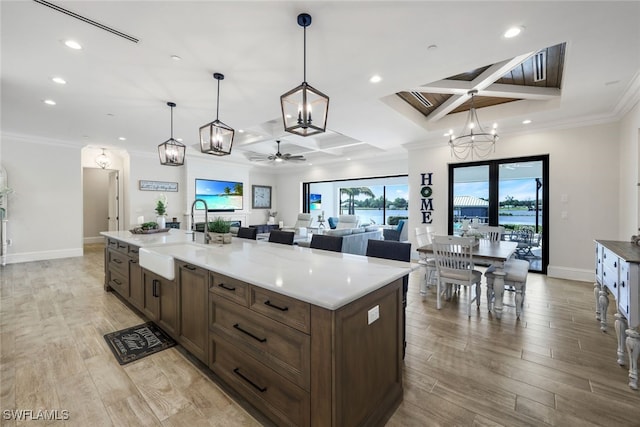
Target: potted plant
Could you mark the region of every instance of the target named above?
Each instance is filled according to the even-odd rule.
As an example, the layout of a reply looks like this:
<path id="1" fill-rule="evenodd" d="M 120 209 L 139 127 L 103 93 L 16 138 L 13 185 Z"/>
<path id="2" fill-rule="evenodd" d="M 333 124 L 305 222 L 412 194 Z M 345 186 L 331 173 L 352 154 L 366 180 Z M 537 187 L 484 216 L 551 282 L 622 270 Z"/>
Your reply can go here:
<path id="1" fill-rule="evenodd" d="M 157 219 L 156 221 L 158 224 L 158 228 L 162 229 L 166 228 L 166 220 L 165 216 L 166 212 L 166 203 L 162 200 L 158 200 L 156 206 L 155 211 L 157 215 Z"/>
<path id="2" fill-rule="evenodd" d="M 208 230 L 211 237 L 210 243 L 231 243 L 232 237 L 230 230 L 230 223 L 221 217 L 218 217 L 208 223 Z"/>

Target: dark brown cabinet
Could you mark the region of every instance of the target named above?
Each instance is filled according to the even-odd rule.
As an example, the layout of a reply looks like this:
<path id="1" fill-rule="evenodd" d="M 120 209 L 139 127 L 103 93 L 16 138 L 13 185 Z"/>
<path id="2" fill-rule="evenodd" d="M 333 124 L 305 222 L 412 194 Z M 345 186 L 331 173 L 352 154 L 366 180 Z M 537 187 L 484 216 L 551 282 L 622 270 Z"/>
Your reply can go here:
<path id="1" fill-rule="evenodd" d="M 184 347 L 199 359 L 207 364 L 208 354 L 207 305 L 208 299 L 208 284 L 209 272 L 205 270 L 186 263 L 177 263 L 180 304 L 180 326 L 179 341 Z"/>
<path id="2" fill-rule="evenodd" d="M 177 283 L 173 280 L 169 280 L 147 270 L 142 269 L 142 278 L 144 289 L 144 294 L 143 311 L 146 316 L 157 323 L 163 330 L 176 339 L 179 331 L 178 302 Z"/>

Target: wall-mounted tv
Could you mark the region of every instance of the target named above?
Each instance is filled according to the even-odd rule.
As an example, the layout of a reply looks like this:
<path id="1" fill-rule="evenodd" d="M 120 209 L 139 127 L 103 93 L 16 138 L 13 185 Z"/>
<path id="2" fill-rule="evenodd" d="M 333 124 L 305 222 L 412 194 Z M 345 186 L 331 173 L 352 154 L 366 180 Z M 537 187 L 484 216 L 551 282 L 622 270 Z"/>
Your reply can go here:
<path id="1" fill-rule="evenodd" d="M 208 211 L 234 211 L 243 209 L 243 182 L 227 181 L 195 178 L 195 198 L 204 200 L 207 204 Z M 204 210 L 204 205 L 201 203 L 196 203 L 196 210 Z"/>

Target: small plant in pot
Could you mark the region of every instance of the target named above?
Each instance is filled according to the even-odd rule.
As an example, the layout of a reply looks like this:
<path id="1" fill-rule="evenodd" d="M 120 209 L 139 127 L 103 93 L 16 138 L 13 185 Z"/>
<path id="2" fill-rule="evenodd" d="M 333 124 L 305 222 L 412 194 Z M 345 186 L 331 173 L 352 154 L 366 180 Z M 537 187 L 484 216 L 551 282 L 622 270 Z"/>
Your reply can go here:
<path id="1" fill-rule="evenodd" d="M 159 228 L 164 229 L 166 226 L 166 220 L 165 216 L 166 212 L 166 203 L 162 200 L 158 200 L 156 206 L 155 211 L 158 216 L 157 215 L 157 220 L 159 227 Z"/>
<path id="2" fill-rule="evenodd" d="M 232 236 L 230 232 L 230 223 L 222 218 L 218 217 L 208 223 L 208 230 L 211 237 L 211 243 L 231 243 Z"/>

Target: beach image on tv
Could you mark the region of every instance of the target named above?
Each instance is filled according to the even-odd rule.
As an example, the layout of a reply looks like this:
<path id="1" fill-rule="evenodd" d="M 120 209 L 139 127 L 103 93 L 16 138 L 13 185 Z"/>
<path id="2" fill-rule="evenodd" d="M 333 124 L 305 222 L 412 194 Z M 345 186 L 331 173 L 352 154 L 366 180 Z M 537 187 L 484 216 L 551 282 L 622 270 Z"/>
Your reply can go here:
<path id="1" fill-rule="evenodd" d="M 321 208 L 321 194 L 311 194 L 309 195 L 310 209 L 313 210 L 320 210 Z"/>
<path id="2" fill-rule="evenodd" d="M 208 210 L 239 210 L 243 209 L 243 184 L 240 182 L 235 182 L 212 180 L 196 179 L 195 195 L 196 199 L 203 199 L 207 204 Z M 196 209 L 205 209 L 200 202 Z"/>

